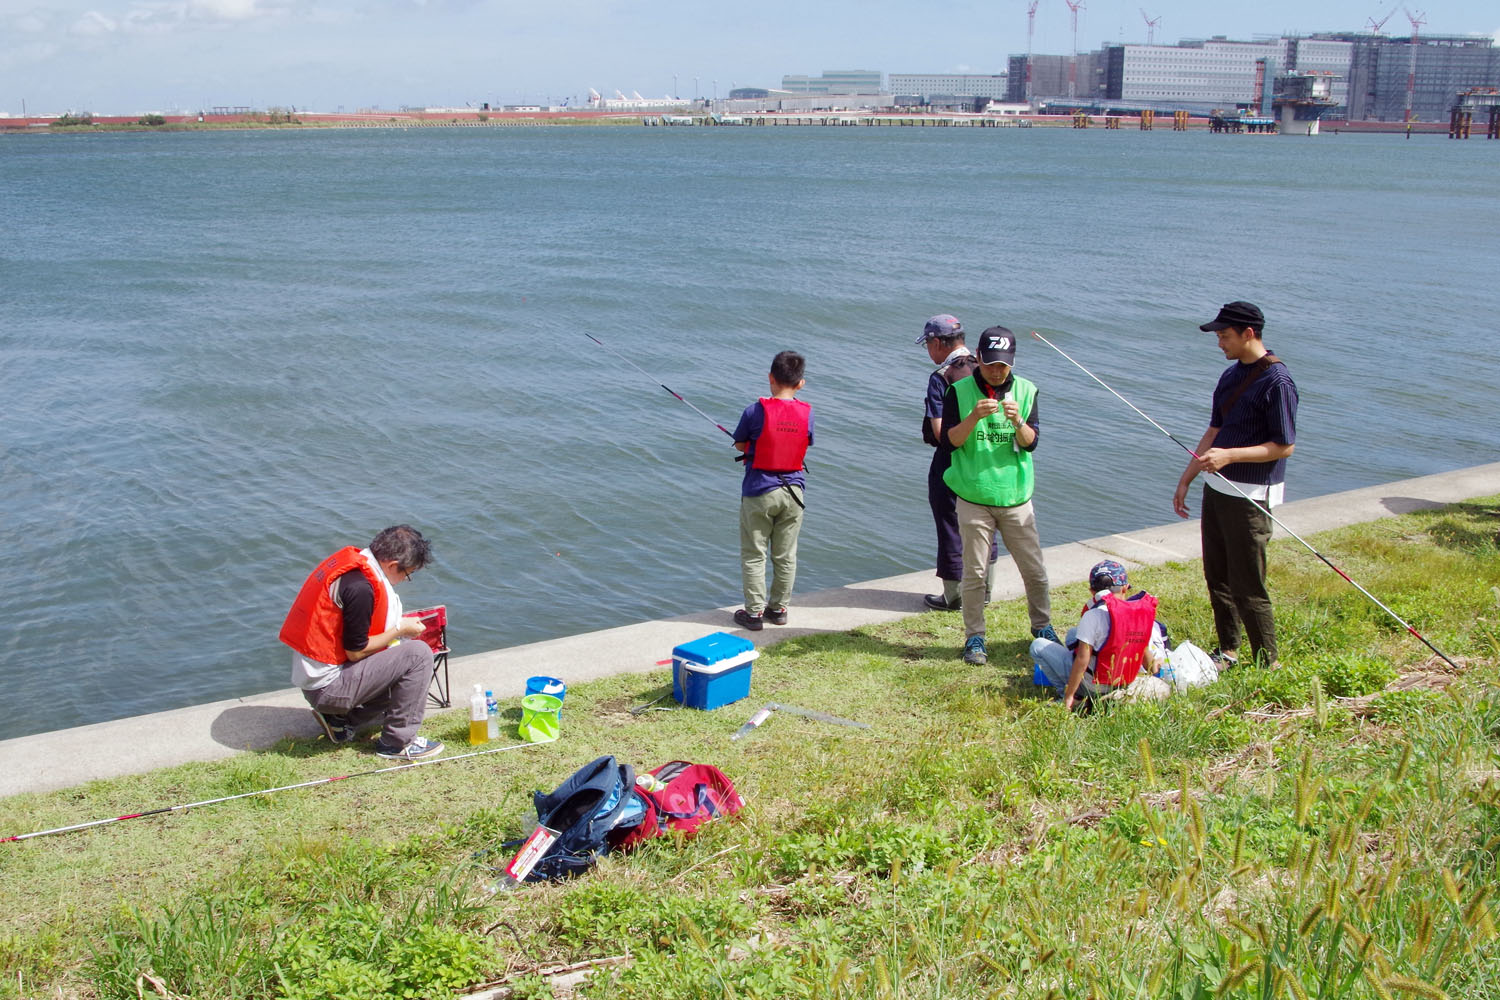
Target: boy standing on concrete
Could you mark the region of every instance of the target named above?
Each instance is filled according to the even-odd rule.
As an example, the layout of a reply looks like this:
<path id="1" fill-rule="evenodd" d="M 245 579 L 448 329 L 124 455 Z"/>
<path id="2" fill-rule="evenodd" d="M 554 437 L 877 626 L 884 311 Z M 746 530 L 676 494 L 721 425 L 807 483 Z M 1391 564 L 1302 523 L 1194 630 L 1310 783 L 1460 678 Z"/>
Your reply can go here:
<path id="1" fill-rule="evenodd" d="M 983 331 L 977 348 L 978 371 L 952 384 L 945 397 L 939 444 L 952 450 L 951 463 L 943 478 L 957 496 L 957 512 L 963 547 L 962 615 L 967 638 L 962 659 L 969 664 L 987 663 L 984 593 L 990 567 L 987 558 L 996 531 L 1014 560 L 1025 586 L 1032 637 L 1057 638 L 1050 620 L 1049 584 L 1031 500 L 1034 484 L 1032 454 L 1038 442 L 1039 426 L 1036 385 L 1012 374 L 1016 345 L 1013 332 L 999 325 Z"/>
<path id="2" fill-rule="evenodd" d="M 805 479 L 803 459 L 813 440 L 813 417 L 810 405 L 794 398 L 804 384 L 805 358 L 794 351 L 782 351 L 773 359 L 769 375 L 770 396 L 761 398 L 745 409 L 734 432 L 735 447 L 746 455 L 740 514 L 740 532 L 744 607 L 733 614 L 735 623 L 751 631 L 762 630 L 765 620 L 779 626 L 787 623 L 787 603 L 795 582 L 797 541 L 803 519 Z M 769 547 L 774 576 L 768 600 L 764 570 Z"/>

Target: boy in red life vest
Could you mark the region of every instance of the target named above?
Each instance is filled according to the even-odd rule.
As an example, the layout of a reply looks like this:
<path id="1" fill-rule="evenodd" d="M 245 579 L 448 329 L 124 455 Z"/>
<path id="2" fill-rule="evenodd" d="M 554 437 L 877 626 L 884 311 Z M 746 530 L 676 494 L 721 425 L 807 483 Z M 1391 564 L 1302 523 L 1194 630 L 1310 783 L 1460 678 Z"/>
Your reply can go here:
<path id="1" fill-rule="evenodd" d="M 426 694 L 433 672 L 432 650 L 422 641 L 398 641 L 418 637 L 425 627 L 419 618 L 406 618 L 393 584 L 406 581 L 431 560 L 431 546 L 419 531 L 405 524 L 383 529 L 365 550 L 347 547 L 322 560 L 303 583 L 278 637 L 293 650 L 292 682 L 302 690 L 324 732 L 334 744 L 350 743 L 362 725 L 381 719 L 383 726 L 377 756 L 412 761 L 441 754 L 444 744 L 415 735 L 425 715 Z"/>
<path id="2" fill-rule="evenodd" d="M 1085 607 L 1078 627 L 1068 630 L 1065 645 L 1042 637 L 1034 640 L 1030 648 L 1033 661 L 1051 686 L 1061 694 L 1065 708 L 1071 709 L 1080 693 L 1091 699 L 1130 685 L 1142 671 L 1149 647 L 1160 626 L 1155 621 L 1157 599 L 1143 590 L 1129 598 L 1121 598 L 1128 585 L 1127 571 L 1119 562 L 1105 559 L 1090 570 L 1090 588 L 1095 595 Z"/>
<path id="3" fill-rule="evenodd" d="M 794 398 L 804 384 L 805 358 L 794 351 L 781 351 L 773 359 L 769 375 L 770 396 L 759 399 L 745 409 L 733 434 L 735 447 L 746 455 L 740 514 L 740 532 L 744 607 L 733 614 L 735 623 L 751 631 L 760 631 L 766 621 L 778 625 L 787 624 L 787 604 L 795 581 L 797 541 L 803 519 L 805 479 L 804 457 L 813 440 L 813 417 L 810 405 Z M 764 569 L 769 548 L 774 578 L 768 599 Z"/>

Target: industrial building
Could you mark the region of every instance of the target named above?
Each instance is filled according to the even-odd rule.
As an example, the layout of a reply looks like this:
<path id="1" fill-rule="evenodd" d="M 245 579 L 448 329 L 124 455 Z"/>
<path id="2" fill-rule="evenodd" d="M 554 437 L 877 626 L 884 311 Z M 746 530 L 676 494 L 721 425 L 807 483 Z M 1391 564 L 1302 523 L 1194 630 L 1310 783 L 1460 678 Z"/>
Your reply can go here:
<path id="1" fill-rule="evenodd" d="M 796 94 L 864 95 L 879 94 L 883 92 L 882 71 L 856 70 L 825 70 L 820 76 L 814 77 L 803 75 L 787 75 L 783 77 L 781 89 Z"/>
<path id="2" fill-rule="evenodd" d="M 1109 45 L 1098 51 L 1068 55 L 1034 55 L 1030 62 L 1032 100 L 1057 103 L 1102 104 L 1202 113 L 1239 108 L 1267 111 L 1276 79 L 1289 73 L 1332 76 L 1327 115 L 1354 120 L 1405 121 L 1410 80 L 1411 118 L 1423 121 L 1446 121 L 1459 94 L 1471 89 L 1500 86 L 1500 52 L 1488 36 L 1429 36 L 1416 39 L 1357 33 L 1323 33 L 1244 42 L 1218 37 L 1205 40 L 1184 40 L 1174 45 Z M 1012 55 L 1009 61 L 1008 101 L 1025 100 L 1028 56 Z"/>
<path id="3" fill-rule="evenodd" d="M 889 93 L 897 97 L 918 97 L 928 101 L 934 97 L 984 97 L 996 100 L 1007 99 L 1008 74 L 962 74 L 958 73 L 936 74 L 905 74 L 891 73 L 889 77 Z"/>

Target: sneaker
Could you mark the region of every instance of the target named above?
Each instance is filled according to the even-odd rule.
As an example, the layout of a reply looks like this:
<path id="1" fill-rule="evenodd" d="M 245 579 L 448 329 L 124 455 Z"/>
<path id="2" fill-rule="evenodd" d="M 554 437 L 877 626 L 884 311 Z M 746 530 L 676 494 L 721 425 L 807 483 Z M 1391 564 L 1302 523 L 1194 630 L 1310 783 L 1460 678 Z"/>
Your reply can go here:
<path id="1" fill-rule="evenodd" d="M 759 631 L 763 629 L 763 616 L 759 614 L 752 614 L 744 609 L 739 609 L 734 612 L 733 619 L 735 623 L 751 631 Z"/>
<path id="2" fill-rule="evenodd" d="M 961 600 L 955 600 L 950 602 L 942 595 L 924 595 L 923 602 L 930 610 L 947 611 L 959 611 L 961 608 Z"/>
<path id="3" fill-rule="evenodd" d="M 780 626 L 787 624 L 788 617 L 786 608 L 774 609 L 768 607 L 763 614 L 763 618 L 766 623 Z"/>
<path id="4" fill-rule="evenodd" d="M 431 740 L 418 736 L 404 748 L 393 750 L 386 747 L 383 743 L 377 744 L 376 755 L 383 758 L 413 761 L 439 755 L 444 749 L 444 745 L 441 741 Z"/>
<path id="5" fill-rule="evenodd" d="M 969 637 L 965 644 L 963 655 L 964 662 L 975 665 L 982 665 L 987 663 L 987 655 L 985 639 L 984 635 L 974 635 Z"/>
<path id="6" fill-rule="evenodd" d="M 1235 668 L 1238 664 L 1237 656 L 1225 653 L 1222 649 L 1216 647 L 1209 655 L 1210 659 L 1213 661 L 1217 668 L 1221 670 Z"/>
<path id="7" fill-rule="evenodd" d="M 337 745 L 349 743 L 356 738 L 356 731 L 346 716 L 330 714 L 325 714 L 313 709 L 313 714 L 330 742 Z"/>
<path id="8" fill-rule="evenodd" d="M 1048 624 L 1038 629 L 1034 627 L 1031 631 L 1033 638 L 1040 638 L 1059 643 L 1061 642 L 1052 624 Z"/>

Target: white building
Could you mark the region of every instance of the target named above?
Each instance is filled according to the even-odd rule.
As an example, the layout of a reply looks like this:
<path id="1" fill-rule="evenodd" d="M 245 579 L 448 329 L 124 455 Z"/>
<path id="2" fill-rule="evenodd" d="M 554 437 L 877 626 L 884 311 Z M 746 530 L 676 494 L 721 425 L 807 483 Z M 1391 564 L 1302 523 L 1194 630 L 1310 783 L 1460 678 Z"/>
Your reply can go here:
<path id="1" fill-rule="evenodd" d="M 896 96 L 914 96 L 928 98 L 934 95 L 984 97 L 1001 100 L 1005 98 L 1009 79 L 1006 74 L 910 74 L 890 73 L 889 78 L 889 92 Z"/>
<path id="2" fill-rule="evenodd" d="M 1184 41 L 1176 45 L 1124 45 L 1119 100 L 1137 103 L 1163 102 L 1180 106 L 1229 107 L 1249 101 L 1256 90 L 1257 60 L 1265 60 L 1264 90 L 1269 95 L 1273 76 L 1287 67 L 1287 39 L 1259 42 L 1244 42 L 1215 38 L 1204 41 Z"/>

